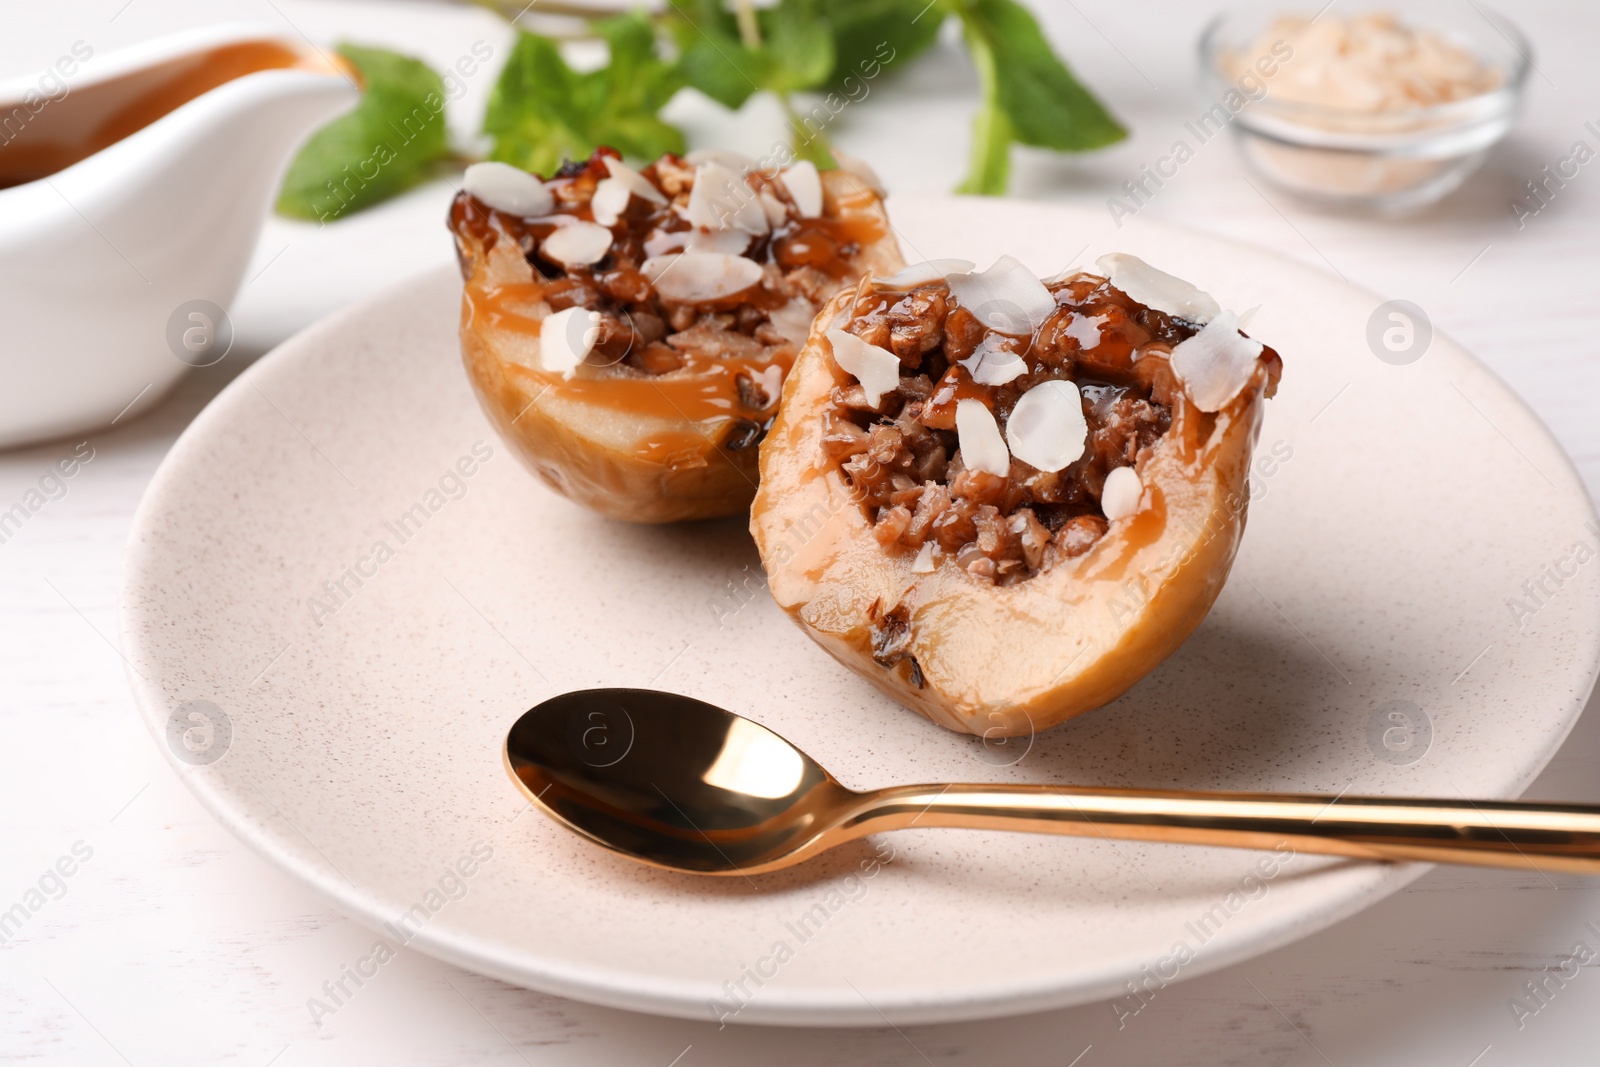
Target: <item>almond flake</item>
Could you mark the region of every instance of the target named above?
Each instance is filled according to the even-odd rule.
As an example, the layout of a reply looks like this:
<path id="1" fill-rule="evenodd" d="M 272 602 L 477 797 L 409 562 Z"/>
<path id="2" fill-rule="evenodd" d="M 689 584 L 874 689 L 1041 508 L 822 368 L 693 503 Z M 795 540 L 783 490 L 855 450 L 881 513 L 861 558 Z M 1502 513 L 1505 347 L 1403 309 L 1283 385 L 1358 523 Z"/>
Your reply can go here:
<path id="1" fill-rule="evenodd" d="M 821 216 L 823 211 L 823 189 L 818 171 L 814 163 L 803 160 L 781 171 L 780 177 L 801 217 L 813 218 Z"/>
<path id="2" fill-rule="evenodd" d="M 632 194 L 657 205 L 664 206 L 669 202 L 662 192 L 646 177 L 642 173 L 614 158 L 606 157 L 604 161 L 611 179 L 620 183 Z"/>
<path id="3" fill-rule="evenodd" d="M 1164 313 L 1198 324 L 1208 323 L 1220 313 L 1220 307 L 1215 299 L 1188 282 L 1154 268 L 1137 257 L 1123 253 L 1113 253 L 1100 257 L 1095 264 L 1112 285 L 1137 302 Z"/>
<path id="4" fill-rule="evenodd" d="M 1142 481 L 1132 466 L 1117 467 L 1108 473 L 1101 493 L 1101 506 L 1106 518 L 1112 522 L 1136 513 L 1140 508 L 1143 495 Z"/>
<path id="5" fill-rule="evenodd" d="M 604 226 L 591 222 L 580 221 L 557 229 L 544 239 L 539 250 L 544 257 L 568 267 L 588 266 L 600 261 L 610 252 L 613 239 L 612 232 Z"/>
<path id="6" fill-rule="evenodd" d="M 542 216 L 550 212 L 554 205 L 554 197 L 538 177 L 511 165 L 500 162 L 475 163 L 465 169 L 463 185 L 468 193 L 494 210 L 524 217 Z"/>
<path id="7" fill-rule="evenodd" d="M 1010 470 L 1010 456 L 993 414 L 980 399 L 962 399 L 957 402 L 955 419 L 958 435 L 958 448 L 966 468 L 985 472 L 1003 477 L 1008 475 Z"/>
<path id="8" fill-rule="evenodd" d="M 844 370 L 854 376 L 861 385 L 867 400 L 874 408 L 878 405 L 883 395 L 899 385 L 900 360 L 893 352 L 866 342 L 859 337 L 839 329 L 829 329 L 826 335 L 831 344 L 835 362 Z"/>
<path id="9" fill-rule="evenodd" d="M 924 285 L 943 282 L 948 275 L 974 271 L 975 264 L 967 260 L 946 258 L 932 260 L 907 266 L 893 275 L 873 278 L 873 284 L 878 287 L 897 290 L 914 288 Z"/>
<path id="10" fill-rule="evenodd" d="M 1006 433 L 1012 452 L 1017 458 L 1046 473 L 1060 471 L 1081 457 L 1087 444 L 1088 426 L 1082 410 L 1081 394 L 1076 383 L 1065 380 L 1049 380 L 1034 386 L 1018 400 L 1009 417 Z"/>
<path id="11" fill-rule="evenodd" d="M 981 272 L 953 273 L 948 276 L 948 283 L 959 304 L 970 312 L 985 326 L 992 330 L 1014 336 L 1030 335 L 1036 332 L 1057 307 L 1054 297 L 1031 271 L 1011 256 L 1003 256 L 988 270 Z"/>
<path id="12" fill-rule="evenodd" d="M 755 236 L 766 234 L 770 228 L 765 211 L 759 201 L 758 196 L 741 175 L 716 162 L 708 162 L 697 167 L 687 209 L 689 219 L 695 226 L 709 230 L 737 229 Z"/>
<path id="13" fill-rule="evenodd" d="M 1027 372 L 1028 366 L 1023 357 L 1006 346 L 1006 340 L 1002 335 L 992 334 L 985 337 L 978 345 L 971 356 L 959 361 L 976 384 L 995 386 L 1005 385 Z"/>
<path id="14" fill-rule="evenodd" d="M 614 178 L 606 178 L 598 182 L 590 202 L 591 211 L 595 222 L 606 227 L 614 226 L 619 220 L 631 201 L 632 193 L 626 185 Z"/>
<path id="15" fill-rule="evenodd" d="M 569 380 L 597 343 L 601 328 L 601 315 L 591 310 L 575 306 L 547 316 L 542 322 L 540 332 L 540 361 L 545 370 L 562 373 Z"/>
<path id="16" fill-rule="evenodd" d="M 798 345 L 803 345 L 808 338 L 812 324 L 817 314 L 817 308 L 803 297 L 796 296 L 791 298 L 787 304 L 769 313 L 769 323 L 779 335 Z"/>
<path id="17" fill-rule="evenodd" d="M 751 239 L 751 235 L 739 230 L 712 230 L 696 229 L 689 232 L 686 248 L 693 251 L 742 255 L 748 249 Z"/>
<path id="18" fill-rule="evenodd" d="M 911 572 L 915 574 L 922 574 L 931 573 L 936 569 L 932 558 L 933 546 L 933 541 L 924 541 L 918 554 L 913 561 L 910 568 Z"/>
<path id="19" fill-rule="evenodd" d="M 762 266 L 742 256 L 711 252 L 689 251 L 653 257 L 645 261 L 640 267 L 664 299 L 684 303 L 701 303 L 715 301 L 733 295 L 760 283 L 763 277 Z"/>
<path id="20" fill-rule="evenodd" d="M 643 242 L 643 249 L 647 258 L 659 257 L 684 249 L 695 231 L 685 230 L 667 232 L 656 230 Z"/>
<path id="21" fill-rule="evenodd" d="M 1237 396 L 1254 374 L 1263 345 L 1240 334 L 1236 314 L 1224 310 L 1198 332 L 1174 347 L 1171 359 L 1172 368 L 1191 399 L 1200 410 L 1209 413 L 1219 411 Z"/>
<path id="22" fill-rule="evenodd" d="M 759 195 L 759 199 L 771 227 L 776 228 L 782 226 L 789 218 L 789 207 L 764 188 Z"/>

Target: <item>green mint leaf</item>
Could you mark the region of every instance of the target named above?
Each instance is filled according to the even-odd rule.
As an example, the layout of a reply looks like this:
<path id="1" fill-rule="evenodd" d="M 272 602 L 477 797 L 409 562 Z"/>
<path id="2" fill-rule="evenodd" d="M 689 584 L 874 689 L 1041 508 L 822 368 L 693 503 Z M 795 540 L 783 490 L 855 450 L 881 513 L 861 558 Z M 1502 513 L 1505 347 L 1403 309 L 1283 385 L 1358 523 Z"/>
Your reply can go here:
<path id="1" fill-rule="evenodd" d="M 763 87 L 782 94 L 810 89 L 824 84 L 835 69 L 835 45 L 828 20 L 821 11 L 819 0 L 782 0 L 777 6 L 760 12 L 760 23 L 764 42 L 774 64 Z"/>
<path id="2" fill-rule="evenodd" d="M 829 90 L 859 93 L 859 85 L 874 80 L 887 70 L 899 70 L 933 46 L 949 11 L 944 0 L 821 0 L 820 9 L 831 30 L 835 56 L 834 68 L 825 86 Z"/>
<path id="3" fill-rule="evenodd" d="M 281 215 L 325 222 L 364 208 L 405 190 L 425 178 L 433 164 L 448 155 L 444 86 L 440 75 L 420 60 L 382 49 L 343 44 L 337 51 L 357 69 L 365 86 L 357 108 L 320 129 L 306 142 L 289 167 L 275 208 Z"/>
<path id="4" fill-rule="evenodd" d="M 580 131 L 582 120 L 574 101 L 576 75 L 567 67 L 555 42 L 535 34 L 519 33 L 486 107 L 483 131 L 495 139 L 489 157 L 544 174 L 552 174 L 566 157 L 581 158 L 587 155 L 587 143 Z"/>
<path id="5" fill-rule="evenodd" d="M 595 94 L 592 103 L 593 112 L 601 122 L 614 119 L 631 126 L 640 116 L 654 117 L 683 85 L 682 75 L 673 65 L 659 58 L 656 28 L 647 16 L 636 14 L 601 21 L 596 27 L 609 46 L 609 65 L 587 77 L 586 83 Z M 649 153 L 652 159 L 661 152 Z"/>
<path id="6" fill-rule="evenodd" d="M 687 84 L 731 110 L 737 110 L 769 80 L 771 63 L 769 56 L 745 48 L 734 38 L 719 38 L 690 28 L 690 33 L 696 35 L 682 43 L 680 66 Z"/>
<path id="7" fill-rule="evenodd" d="M 961 12 L 970 42 L 981 38 L 994 55 L 997 98 L 1009 121 L 1016 142 L 1064 151 L 1080 151 L 1103 147 L 1126 137 L 1127 131 L 1055 55 L 1033 15 L 1014 0 L 964 0 Z"/>
<path id="8" fill-rule="evenodd" d="M 834 44 L 828 21 L 821 10 L 821 0 L 781 0 L 775 7 L 759 10 L 756 23 L 761 40 L 759 47 L 748 44 L 740 37 L 736 19 L 718 0 L 671 0 L 671 29 L 680 47 L 680 67 L 687 83 L 730 109 L 739 109 L 756 91 L 771 91 L 781 95 L 822 86 L 835 69 Z"/>
<path id="9" fill-rule="evenodd" d="M 735 20 L 719 0 L 668 0 L 672 16 L 669 26 L 680 50 L 679 67 L 687 84 L 730 109 L 739 109 L 770 77 L 771 60 L 765 51 L 747 48 L 741 41 Z"/>
<path id="10" fill-rule="evenodd" d="M 596 148 L 606 144 L 635 159 L 653 159 L 666 152 L 682 152 L 686 146 L 681 132 L 656 114 L 683 84 L 682 72 L 659 57 L 654 27 L 645 15 L 633 14 L 600 21 L 595 27 L 609 45 L 609 63 L 595 71 L 579 72 L 568 67 L 555 40 L 521 31 L 486 107 L 483 130 L 495 140 L 490 157 L 548 176 L 567 159 L 586 159 Z"/>

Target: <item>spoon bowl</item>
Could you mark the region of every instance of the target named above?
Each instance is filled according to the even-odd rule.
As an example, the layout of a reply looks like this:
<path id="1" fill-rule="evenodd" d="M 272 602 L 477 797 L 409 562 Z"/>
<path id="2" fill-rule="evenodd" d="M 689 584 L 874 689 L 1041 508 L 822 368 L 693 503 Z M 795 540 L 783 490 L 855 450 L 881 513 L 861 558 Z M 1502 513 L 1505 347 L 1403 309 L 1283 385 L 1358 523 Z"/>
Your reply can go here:
<path id="1" fill-rule="evenodd" d="M 604 848 L 649 865 L 693 874 L 746 876 L 792 866 L 837 845 L 878 831 L 942 827 L 1015 831 L 1319 853 L 1374 860 L 1447 862 L 1510 868 L 1600 874 L 1600 808 L 1589 806 L 1365 796 L 1117 789 L 1054 785 L 945 784 L 896 786 L 862 793 L 847 789 L 800 749 L 755 721 L 690 697 L 643 689 L 598 689 L 565 693 L 535 706 L 512 725 L 505 747 L 505 765 L 524 794 L 560 823 Z"/>
<path id="2" fill-rule="evenodd" d="M 607 689 L 562 694 L 533 708 L 513 725 L 506 744 L 507 767 L 526 793 L 556 819 L 590 840 L 635 859 L 670 869 L 714 874 L 758 871 L 788 865 L 794 853 L 806 850 L 856 794 L 841 787 L 822 767 L 784 739 L 756 722 L 693 698 L 651 690 Z"/>

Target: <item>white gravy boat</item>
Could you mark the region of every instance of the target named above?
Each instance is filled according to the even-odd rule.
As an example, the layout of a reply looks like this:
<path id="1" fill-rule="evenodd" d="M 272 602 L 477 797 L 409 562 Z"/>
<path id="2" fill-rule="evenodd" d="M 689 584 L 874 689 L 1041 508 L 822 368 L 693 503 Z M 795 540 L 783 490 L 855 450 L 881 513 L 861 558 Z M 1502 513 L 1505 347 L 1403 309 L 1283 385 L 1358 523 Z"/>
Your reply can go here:
<path id="1" fill-rule="evenodd" d="M 323 61 L 301 39 L 267 27 L 229 25 L 182 33 L 100 56 L 80 41 L 50 69 L 0 81 L 0 187 L 0 241 L 0 448 L 101 428 L 155 402 L 190 366 L 206 363 L 206 338 L 221 326 L 196 300 L 225 308 L 240 286 L 263 220 L 292 154 L 311 132 L 358 100 L 355 82 Z"/>

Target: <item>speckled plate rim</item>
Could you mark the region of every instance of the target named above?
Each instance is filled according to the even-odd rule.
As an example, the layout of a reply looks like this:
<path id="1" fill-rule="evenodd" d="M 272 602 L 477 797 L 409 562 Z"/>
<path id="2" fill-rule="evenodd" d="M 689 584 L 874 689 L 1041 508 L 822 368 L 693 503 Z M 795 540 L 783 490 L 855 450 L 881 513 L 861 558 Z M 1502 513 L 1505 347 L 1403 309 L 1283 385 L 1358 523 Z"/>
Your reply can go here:
<path id="1" fill-rule="evenodd" d="M 325 342 L 351 323 L 408 299 L 409 294 L 437 284 L 448 269 L 431 271 L 312 325 L 257 361 L 220 393 L 180 435 L 152 479 L 133 520 L 119 606 L 119 631 L 130 687 L 152 738 L 196 798 L 223 826 L 269 862 L 318 893 L 344 914 L 374 930 L 390 919 L 378 894 L 305 864 L 254 828 L 254 818 L 206 776 L 191 774 L 163 742 L 166 694 L 138 668 L 155 666 L 155 657 L 144 643 L 131 592 L 160 578 L 145 573 L 137 550 L 139 530 L 169 511 L 168 502 L 183 486 L 189 464 L 205 461 L 205 442 L 212 434 L 227 433 L 233 408 L 257 386 L 330 354 Z M 1070 978 L 1010 984 L 988 982 L 981 990 L 954 990 L 945 998 L 879 996 L 869 1005 L 837 994 L 772 987 L 739 1014 L 738 1023 L 798 1026 L 868 1026 L 951 1022 L 1018 1015 L 1104 1000 L 1124 991 L 1129 976 L 1122 968 L 1077 965 Z M 656 980 L 628 970 L 530 958 L 500 942 L 449 931 L 446 924 L 429 924 L 406 945 L 436 958 L 515 984 L 610 1007 L 704 1021 L 706 1001 L 721 995 L 721 987 L 691 980 Z M 1427 864 L 1380 865 L 1338 862 L 1302 876 L 1341 878 L 1347 883 L 1309 908 L 1251 926 L 1247 935 L 1224 930 L 1182 974 L 1182 980 L 1209 973 L 1300 940 L 1372 906 L 1431 870 Z M 1448 360 L 1489 387 L 1478 401 L 1517 430 L 1523 442 L 1549 463 L 1540 465 L 1560 493 L 1580 501 L 1592 517 L 1595 508 L 1571 460 L 1531 408 L 1488 368 L 1447 337 L 1437 334 L 1429 358 Z M 1587 683 L 1565 709 L 1551 709 L 1547 740 L 1508 776 L 1498 796 L 1518 797 L 1549 763 L 1574 726 L 1600 673 L 1600 644 L 1590 648 Z M 1280 260 L 1283 270 L 1330 280 L 1322 272 L 1266 252 L 1174 226 L 1140 221 L 1145 229 L 1170 231 L 1213 244 L 1218 251 Z M 1016 201 L 994 204 L 998 211 L 1028 210 Z M 1382 298 L 1342 281 L 1340 285 L 1380 303 Z"/>

